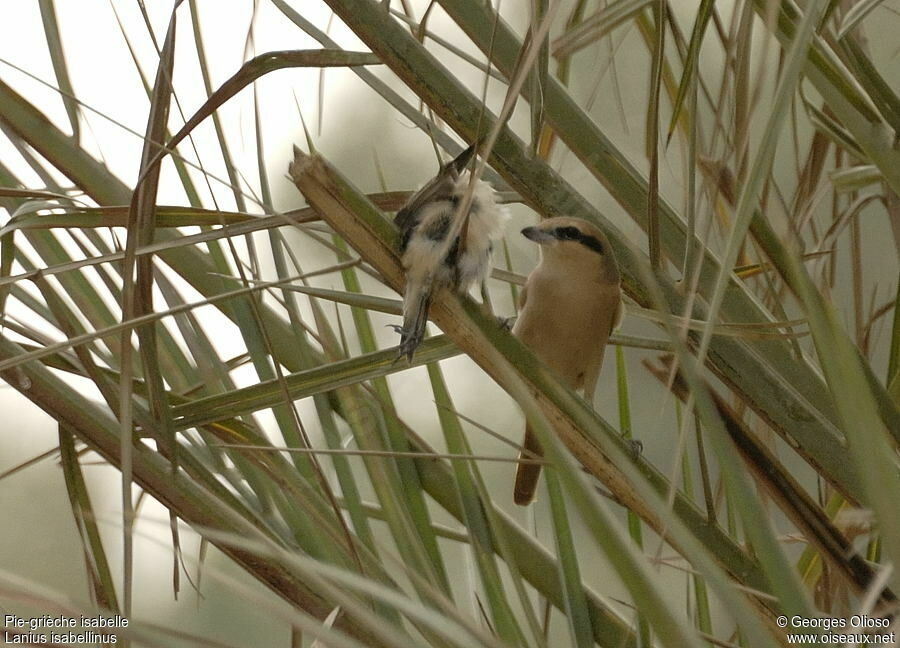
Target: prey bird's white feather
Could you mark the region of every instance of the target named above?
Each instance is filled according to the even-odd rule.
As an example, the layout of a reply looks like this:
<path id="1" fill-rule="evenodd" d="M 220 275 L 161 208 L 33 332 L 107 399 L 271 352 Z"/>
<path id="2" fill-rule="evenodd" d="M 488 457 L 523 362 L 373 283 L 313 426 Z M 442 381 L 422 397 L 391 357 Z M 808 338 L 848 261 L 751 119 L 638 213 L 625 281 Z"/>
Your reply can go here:
<path id="1" fill-rule="evenodd" d="M 471 174 L 464 170 L 474 153 L 474 144 L 442 168 L 437 176 L 416 192 L 396 214 L 395 223 L 400 227 L 402 260 L 406 275 L 406 283 L 399 355 L 411 359 L 424 334 L 432 295 L 442 286 L 465 295 L 472 286 L 485 280 L 491 268 L 491 257 L 494 244 L 502 235 L 507 216 L 504 208 L 497 203 L 494 189 L 486 182 L 475 179 L 473 188 Z M 460 207 L 470 189 L 473 195 L 467 213 L 461 213 Z"/>

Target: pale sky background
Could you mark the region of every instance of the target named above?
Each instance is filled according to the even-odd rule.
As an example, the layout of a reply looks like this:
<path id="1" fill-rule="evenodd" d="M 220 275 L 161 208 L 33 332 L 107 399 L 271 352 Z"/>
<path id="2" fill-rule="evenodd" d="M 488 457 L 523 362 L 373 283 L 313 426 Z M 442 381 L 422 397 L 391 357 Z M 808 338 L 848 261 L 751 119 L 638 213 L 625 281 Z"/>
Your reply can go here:
<path id="1" fill-rule="evenodd" d="M 155 75 L 157 57 L 135 1 L 63 0 L 55 4 L 73 88 L 86 106 L 82 113 L 82 143 L 129 185 L 136 179 L 147 115 L 147 98 L 111 7 L 114 3 L 129 42 L 150 82 Z M 288 645 L 288 624 L 272 613 L 282 607 L 273 595 L 213 550 L 204 567 L 202 601 L 183 576 L 180 601 L 173 602 L 171 545 L 166 511 L 148 499 L 143 502 L 135 543 L 135 617 L 202 634 L 236 645 Z M 0 585 L 27 594 L 49 589 L 52 596 L 85 604 L 88 600 L 83 561 L 60 470 L 55 461 L 46 460 L 0 482 L 0 515 L 5 520 L 0 538 Z M 41 109 L 60 129 L 71 132 L 59 94 L 11 67 L 15 65 L 55 86 L 37 1 L 13 0 L 3 8 L 4 35 L 0 42 L 0 77 Z M 315 102 L 318 72 L 294 69 L 275 72 L 256 83 L 265 118 L 261 124 L 270 158 L 283 165 L 300 130 L 294 92 L 311 124 L 319 118 Z M 198 3 L 213 88 L 217 87 L 242 65 L 253 3 L 234 0 L 202 0 Z M 6 384 L 0 386 L 0 402 L 7 416 L 0 442 L 0 473 L 58 445 L 55 423 Z M 121 574 L 120 476 L 114 469 L 88 464 L 85 468 L 115 574 Z M 180 10 L 174 87 L 187 116 L 205 100 L 186 2 Z M 237 167 L 246 171 L 256 169 L 252 95 L 246 90 L 219 110 Z M 264 1 L 256 17 L 256 52 L 320 47 Z M 209 172 L 226 179 L 221 157 L 215 154 L 214 134 L 210 119 L 193 133 Z M 42 184 L 17 157 L 7 139 L 0 133 L 0 158 L 33 187 Z M 160 45 L 164 38 L 172 3 L 153 0 L 145 3 Z M 170 165 L 161 180 L 160 204 L 185 204 L 183 193 Z M 303 14 L 326 30 L 331 12 L 320 3 L 303 1 Z M 183 529 L 181 538 L 191 574 L 196 577 L 197 536 Z M 27 616 L 43 610 L 14 600 L 0 599 L 0 614 L 11 610 Z M 235 208 L 229 188 L 212 183 L 222 209 Z M 331 36 L 350 45 L 354 40 L 336 20 Z M 327 89 L 337 87 L 344 72 L 329 73 Z M 283 199 L 296 206 L 300 197 L 291 194 Z M 236 583 L 217 583 L 217 577 L 237 579 Z M 281 181 L 272 164 L 273 186 Z M 205 184 L 196 184 L 208 203 Z M 174 105 L 172 125 L 180 124 Z"/>
<path id="2" fill-rule="evenodd" d="M 292 69 L 270 73 L 257 82 L 268 175 L 278 210 L 300 205 L 300 196 L 284 176 L 293 143 L 304 144 L 297 103 L 320 151 L 365 191 L 381 190 L 375 162 L 376 153 L 389 189 L 414 189 L 435 171 L 437 163 L 427 138 L 386 107 L 351 71 L 332 69 L 325 76 L 323 114 L 318 114 L 319 71 Z M 155 76 L 157 57 L 135 1 L 57 0 L 56 9 L 72 83 L 83 103 L 81 139 L 87 149 L 130 185 L 136 180 L 147 116 L 147 100 L 126 44 L 125 35 L 149 81 Z M 273 639 L 285 646 L 286 622 L 272 622 L 272 595 L 212 551 L 207 562 L 202 602 L 184 579 L 180 602 L 172 602 L 172 564 L 167 515 L 163 508 L 146 501 L 138 529 L 135 613 L 140 617 L 208 633 L 235 645 L 265 645 Z M 0 586 L 13 574 L 27 581 L 22 590 L 40 585 L 52 588 L 59 594 L 87 601 L 81 554 L 59 468 L 53 461 L 45 461 L 0 482 L 0 516 L 9 522 L 0 535 Z M 3 9 L 3 36 L 0 40 L 0 78 L 34 103 L 63 130 L 69 132 L 68 118 L 57 93 L 12 67 L 16 65 L 49 84 L 56 84 L 36 1 L 8 0 Z M 239 0 L 198 0 L 199 12 L 213 88 L 225 81 L 251 55 L 245 50 L 253 3 Z M 515 437 L 521 426 L 521 414 L 503 393 L 464 357 L 444 363 L 457 409 Z M 55 423 L 7 386 L 1 385 L 0 403 L 8 416 L 0 442 L 0 473 L 57 445 Z M 237 166 L 243 174 L 248 195 L 258 194 L 253 95 L 248 88 L 218 110 Z M 186 1 L 178 13 L 179 22 L 174 83 L 181 108 L 188 117 L 205 100 Z M 643 394 L 634 418 L 648 458 L 665 470 L 671 461 L 670 401 Z M 264 0 L 255 18 L 253 53 L 321 47 Z M 619 115 L 608 92 L 599 97 L 594 116 L 635 164 L 644 169 L 643 115 L 633 111 Z M 120 565 L 119 475 L 109 467 L 87 466 L 96 506 L 105 513 L 108 552 L 117 573 Z M 390 381 L 406 420 L 418 430 L 435 424 L 429 391 L 426 408 L 416 410 L 425 376 L 423 369 L 404 372 Z M 644 238 L 593 179 L 574 160 L 558 156 L 551 162 L 567 171 L 567 177 L 639 243 Z M 346 48 L 366 50 L 319 0 L 294 0 L 292 5 Z M 645 51 L 641 55 L 618 57 L 625 105 L 642 105 L 649 68 Z M 875 24 L 872 46 L 888 63 L 885 73 L 893 80 L 900 78 L 896 55 L 897 17 L 885 11 L 883 24 Z M 226 176 L 210 119 L 193 132 L 205 170 L 223 180 Z M 535 262 L 535 252 L 515 233 L 537 217 L 524 208 L 514 208 L 508 236 L 523 274 Z M 680 152 L 674 146 L 664 161 L 662 191 L 681 196 Z M 18 158 L 5 136 L 0 133 L 0 158 L 34 188 L 42 184 Z M 160 204 L 186 204 L 180 185 L 169 162 L 161 178 Z M 159 44 L 164 39 L 172 2 L 147 0 L 146 5 Z M 614 362 L 608 354 L 597 402 L 600 408 L 614 413 Z M 433 48 L 457 72 L 479 88 L 481 73 Z M 212 180 L 212 189 L 221 209 L 235 209 L 230 187 Z M 624 332 L 655 335 L 654 329 L 629 317 Z M 209 586 L 216 572 L 238 578 L 243 585 Z M 197 556 L 197 539 L 189 533 L 181 535 L 187 557 Z M 509 466 L 493 475 L 497 488 L 509 488 Z M 500 444 L 482 440 L 486 453 L 510 452 Z M 586 86 L 596 70 L 587 67 L 574 74 Z M 496 110 L 503 95 L 495 83 L 488 104 Z M 438 32 L 448 24 L 438 11 L 429 24 Z M 384 346 L 394 343 L 391 330 L 378 326 Z M 629 375 L 640 374 L 639 357 L 630 355 Z M 204 182 L 196 182 L 207 206 L 213 206 Z M 635 30 L 624 33 L 625 48 L 635 46 Z M 176 128 L 183 122 L 173 105 L 169 124 Z M 238 339 L 220 338 L 218 343 L 240 349 Z M 594 583 L 607 577 L 598 570 L 585 576 Z M 684 3 L 685 15 L 693 15 L 696 3 Z M 523 523 L 530 523 L 529 512 L 515 511 Z M 111 7 L 114 3 L 122 23 L 123 37 Z M 180 152 L 193 160 L 191 148 L 183 143 Z M 512 121 L 518 127 L 526 122 L 521 112 Z M 379 77 L 392 80 L 390 72 L 379 68 Z M 425 2 L 412 2 L 419 17 Z M 461 575 L 468 577 L 470 565 L 462 564 Z M 716 65 L 716 52 L 704 53 Z M 250 602 L 262 596 L 263 606 Z M 301 405 L 301 415 L 313 411 Z M 676 589 L 684 581 L 672 578 Z M 512 309 L 499 298 L 500 308 Z M 888 231 L 882 243 L 891 244 Z M 409 99 L 412 94 L 395 85 Z"/>
<path id="3" fill-rule="evenodd" d="M 437 165 L 429 140 L 390 110 L 348 70 L 331 69 L 325 74 L 323 114 L 319 116 L 319 71 L 292 69 L 273 72 L 256 82 L 269 178 L 277 209 L 299 206 L 301 198 L 284 174 L 293 143 L 305 145 L 298 113 L 298 104 L 320 150 L 366 191 L 381 190 L 375 162 L 376 150 L 390 189 L 413 189 L 432 175 Z M 145 77 L 152 83 L 158 60 L 136 2 L 58 1 L 56 8 L 72 85 L 83 104 L 80 141 L 128 185 L 136 180 L 147 116 L 147 99 L 124 38 L 134 51 Z M 135 617 L 202 633 L 236 645 L 286 644 L 287 624 L 277 619 L 275 597 L 213 550 L 204 565 L 202 601 L 183 576 L 180 601 L 173 601 L 171 541 L 166 510 L 148 498 L 142 503 L 135 544 Z M 48 459 L 0 482 L 0 517 L 17 522 L 0 532 L 0 586 L 7 578 L 19 592 L 49 591 L 84 604 L 88 601 L 82 557 L 58 463 Z M 254 23 L 254 49 L 245 51 L 253 4 L 236 0 L 200 0 L 199 13 L 213 88 L 218 87 L 255 52 L 321 47 L 266 2 L 261 2 Z M 36 2 L 16 2 L 4 9 L 4 37 L 0 42 L 0 77 L 37 106 L 61 129 L 70 133 L 69 121 L 58 93 L 12 66 L 16 66 L 52 86 L 56 83 Z M 0 438 L 0 474 L 57 445 L 56 423 L 4 383 L 0 388 L 0 405 L 13 414 Z M 458 408 L 489 425 L 519 435 L 521 416 L 503 392 L 466 358 L 445 362 L 445 371 Z M 258 196 L 253 96 L 247 88 L 218 110 L 233 157 L 246 185 L 245 194 Z M 88 461 L 85 470 L 114 572 L 121 573 L 120 476 L 116 470 Z M 181 110 L 187 118 L 205 99 L 186 2 L 179 11 L 174 83 Z M 426 408 L 419 407 L 425 370 L 406 371 L 390 381 L 407 422 L 426 433 L 435 424 L 429 391 Z M 345 48 L 366 50 L 322 3 L 305 0 L 293 5 Z M 227 178 L 217 147 L 211 119 L 192 132 L 205 169 L 222 180 Z M 0 156 L 29 186 L 40 187 L 43 183 L 20 159 L 5 136 L 0 133 Z M 171 162 L 166 163 L 161 179 L 159 204 L 187 204 Z M 171 2 L 146 2 L 156 39 L 161 46 L 169 20 Z M 196 577 L 197 536 L 184 528 L 181 539 L 188 566 Z M 221 209 L 236 209 L 229 186 L 212 180 L 212 189 Z M 216 344 L 237 354 L 242 348 L 239 338 L 217 335 Z M 314 436 L 315 418 L 309 403 L 298 410 Z M 460 551 L 458 576 L 464 581 L 475 576 Z M 395 343 L 394 332 L 375 322 L 385 346 Z M 208 207 L 213 205 L 205 184 L 195 172 L 196 185 Z M 11 601 L 11 609 L 23 615 L 41 610 Z M 184 121 L 173 104 L 170 121 L 173 133 Z M 477 81 L 481 74 L 453 60 L 459 70 Z M 237 579 L 241 585 L 215 583 L 218 574 Z M 510 488 L 507 463 L 497 487 Z M 522 242 L 513 243 L 533 260 L 535 251 Z M 493 443 L 487 452 L 509 454 L 509 449 Z M 180 153 L 194 160 L 192 148 L 182 144 Z M 125 36 L 120 31 L 111 4 L 116 8 Z M 382 68 L 377 74 L 390 80 L 393 76 Z M 254 381 L 254 376 L 242 375 L 239 383 Z M 534 220 L 534 215 L 520 210 L 521 218 Z M 266 411 L 258 417 L 265 422 L 272 420 Z M 250 212 L 262 212 L 248 199 Z M 301 257 L 314 268 L 317 259 Z M 435 17 L 436 28 L 447 20 Z"/>

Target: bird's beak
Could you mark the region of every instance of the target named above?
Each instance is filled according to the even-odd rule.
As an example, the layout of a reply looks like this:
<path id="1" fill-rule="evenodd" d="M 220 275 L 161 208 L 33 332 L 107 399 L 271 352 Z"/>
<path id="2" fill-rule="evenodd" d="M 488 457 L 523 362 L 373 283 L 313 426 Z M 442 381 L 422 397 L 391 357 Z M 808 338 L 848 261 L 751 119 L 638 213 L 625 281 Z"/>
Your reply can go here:
<path id="1" fill-rule="evenodd" d="M 539 244 L 545 243 L 555 239 L 553 234 L 537 227 L 527 227 L 521 230 L 522 235 L 528 239 Z"/>

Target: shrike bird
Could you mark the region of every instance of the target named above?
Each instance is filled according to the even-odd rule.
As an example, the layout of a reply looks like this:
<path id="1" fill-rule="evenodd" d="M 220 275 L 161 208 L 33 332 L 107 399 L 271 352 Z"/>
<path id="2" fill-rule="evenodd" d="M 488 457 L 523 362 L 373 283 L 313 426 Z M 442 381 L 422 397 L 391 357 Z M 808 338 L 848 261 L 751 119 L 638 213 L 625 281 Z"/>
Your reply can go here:
<path id="1" fill-rule="evenodd" d="M 453 160 L 443 166 L 435 177 L 411 197 L 404 207 L 397 212 L 393 222 L 400 228 L 402 261 L 406 274 L 402 327 L 397 327 L 401 335 L 398 357 L 405 355 L 410 361 L 424 334 L 432 295 L 441 287 L 446 287 L 465 295 L 472 285 L 485 279 L 490 269 L 493 244 L 501 235 L 506 213 L 496 202 L 493 188 L 485 181 L 475 181 L 470 206 L 466 214 L 457 213 L 470 184 L 470 174 L 464 171 L 475 151 L 474 143 Z"/>
<path id="2" fill-rule="evenodd" d="M 541 259 L 528 278 L 520 298 L 520 312 L 512 333 L 521 340 L 572 389 L 582 388 L 589 398 L 593 393 L 610 333 L 617 324 L 621 313 L 620 275 L 616 261 L 607 239 L 601 231 L 586 221 L 565 217 L 543 220 L 539 225 L 522 229 L 522 235 L 540 246 Z M 514 488 L 514 502 L 524 506 L 533 501 L 541 469 L 540 463 L 519 463 Z M 519 459 L 531 459 L 542 454 L 541 446 L 527 425 Z"/>

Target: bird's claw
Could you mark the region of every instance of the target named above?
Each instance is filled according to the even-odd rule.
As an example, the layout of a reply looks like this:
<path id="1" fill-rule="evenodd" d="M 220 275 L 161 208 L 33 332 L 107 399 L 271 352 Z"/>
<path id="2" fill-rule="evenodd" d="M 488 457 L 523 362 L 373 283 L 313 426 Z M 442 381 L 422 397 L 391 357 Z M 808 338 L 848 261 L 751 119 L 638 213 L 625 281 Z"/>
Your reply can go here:
<path id="1" fill-rule="evenodd" d="M 392 329 L 401 336 L 401 338 L 396 359 L 394 361 L 395 364 L 405 357 L 410 364 L 417 348 L 421 342 L 421 337 L 409 334 L 401 325 L 388 324 L 387 326 Z"/>
<path id="2" fill-rule="evenodd" d="M 507 331 L 511 331 L 514 323 L 515 323 L 516 317 L 496 317 L 497 321 L 500 328 Z"/>
<path id="3" fill-rule="evenodd" d="M 636 459 L 640 457 L 643 451 L 643 444 L 640 440 L 636 439 L 627 439 L 626 442 L 633 457 Z"/>

